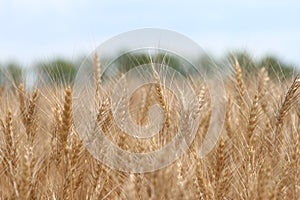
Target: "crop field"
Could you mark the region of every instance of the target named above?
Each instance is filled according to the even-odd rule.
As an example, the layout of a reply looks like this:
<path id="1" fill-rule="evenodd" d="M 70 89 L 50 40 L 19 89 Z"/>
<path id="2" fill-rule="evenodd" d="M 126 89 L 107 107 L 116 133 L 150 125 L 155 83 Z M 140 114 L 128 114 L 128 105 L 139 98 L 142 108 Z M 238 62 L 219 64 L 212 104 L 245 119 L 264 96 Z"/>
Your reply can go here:
<path id="1" fill-rule="evenodd" d="M 7 199 L 203 199 L 300 199 L 300 76 L 296 74 L 285 78 L 270 76 L 266 66 L 250 73 L 243 70 L 238 62 L 232 64 L 231 75 L 223 81 L 226 94 L 224 98 L 226 104 L 224 125 L 215 147 L 203 158 L 199 157 L 199 149 L 209 128 L 213 110 L 211 105 L 210 92 L 207 86 L 193 77 L 192 85 L 197 96 L 198 102 L 194 112 L 199 113 L 198 124 L 195 137 L 185 153 L 169 165 L 159 169 L 142 173 L 133 173 L 129 171 L 115 169 L 97 160 L 88 149 L 78 126 L 86 124 L 87 119 L 94 118 L 96 130 L 101 131 L 115 145 L 124 151 L 142 153 L 157 151 L 170 142 L 177 132 L 181 114 L 179 99 L 173 96 L 172 92 L 163 87 L 165 82 L 157 78 L 157 83 L 140 88 L 131 96 L 129 111 L 132 119 L 142 127 L 149 122 L 150 108 L 155 103 L 161 106 L 165 119 L 161 130 L 154 136 L 149 139 L 137 138 L 126 134 L 115 125 L 114 116 L 111 109 L 110 94 L 102 92 L 102 83 L 95 69 L 94 81 L 96 85 L 95 97 L 87 97 L 90 101 L 81 101 L 83 107 L 90 103 L 96 107 L 96 115 L 84 116 L 76 110 L 78 96 L 72 84 L 65 83 L 49 85 L 43 84 L 28 88 L 25 83 L 14 85 L 2 84 L 0 95 L 0 199 Z M 130 160 L 120 160 L 116 155 L 115 162 L 124 162 L 130 167 Z M 95 56 L 95 66 L 100 66 Z M 183 122 L 189 124 L 189 117 Z M 86 134 L 90 134 L 86 128 Z"/>

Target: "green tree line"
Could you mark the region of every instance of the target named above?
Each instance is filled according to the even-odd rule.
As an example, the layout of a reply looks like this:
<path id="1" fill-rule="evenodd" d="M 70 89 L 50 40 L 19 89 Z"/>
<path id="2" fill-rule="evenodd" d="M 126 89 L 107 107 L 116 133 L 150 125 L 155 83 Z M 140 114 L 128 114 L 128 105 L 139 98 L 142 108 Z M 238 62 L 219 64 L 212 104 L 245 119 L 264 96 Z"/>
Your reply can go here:
<path id="1" fill-rule="evenodd" d="M 30 68 L 26 68 L 14 61 L 0 64 L 0 81 L 1 85 L 6 84 L 18 84 L 26 80 L 25 74 L 29 70 L 34 72 L 35 77 L 47 84 L 73 83 L 74 80 L 82 59 L 74 61 L 67 59 L 57 58 L 49 61 L 41 61 L 36 63 Z M 260 69 L 260 68 L 264 67 L 268 70 L 270 77 L 285 78 L 289 77 L 295 73 L 295 69 L 300 70 L 296 66 L 283 61 L 275 56 L 265 56 L 260 59 L 254 59 L 248 52 L 237 52 L 225 55 L 222 59 L 217 59 L 210 57 L 203 57 L 199 58 L 199 62 L 208 72 L 211 64 L 222 65 L 233 65 L 236 58 L 245 73 L 250 73 Z M 147 55 L 140 54 L 135 56 L 129 55 L 123 56 L 117 60 L 118 65 L 122 66 L 122 71 L 128 71 L 133 66 L 150 63 L 151 61 Z M 185 75 L 192 72 L 186 66 L 186 62 L 184 68 L 181 60 L 171 55 L 163 56 L 165 55 L 156 55 L 153 60 L 160 60 L 165 59 L 165 63 L 172 67 L 176 70 Z"/>

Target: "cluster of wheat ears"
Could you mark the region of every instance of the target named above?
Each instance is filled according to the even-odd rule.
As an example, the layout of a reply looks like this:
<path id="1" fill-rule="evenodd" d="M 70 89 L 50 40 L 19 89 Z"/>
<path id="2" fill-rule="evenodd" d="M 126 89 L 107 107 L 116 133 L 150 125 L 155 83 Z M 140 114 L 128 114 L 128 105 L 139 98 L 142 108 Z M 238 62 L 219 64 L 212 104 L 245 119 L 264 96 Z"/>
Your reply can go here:
<path id="1" fill-rule="evenodd" d="M 1 87 L 0 112 L 0 199 L 7 199 L 300 199 L 300 112 L 299 95 L 300 79 L 299 75 L 287 80 L 279 80 L 269 77 L 267 70 L 263 68 L 252 74 L 244 74 L 237 61 L 233 66 L 233 75 L 228 79 L 224 81 L 226 92 L 226 116 L 223 130 L 216 146 L 207 156 L 201 159 L 198 156 L 198 151 L 210 123 L 211 111 L 208 88 L 204 85 L 193 84 L 198 94 L 201 116 L 198 130 L 195 139 L 185 154 L 172 164 L 164 168 L 153 172 L 143 173 L 136 173 L 124 172 L 112 169 L 95 159 L 86 149 L 76 130 L 74 123 L 73 98 L 72 86 L 46 86 L 29 90 L 23 84 L 9 88 Z M 163 133 L 149 142 L 139 139 L 130 137 L 120 131 L 115 127 L 109 106 L 109 98 L 100 95 L 99 112 L 97 116 L 98 125 L 105 131 L 115 129 L 116 136 L 108 135 L 117 145 L 125 150 L 137 152 L 144 152 L 154 150 L 165 144 L 172 139 L 172 131 L 168 134 Z M 165 96 L 170 94 L 162 88 L 161 83 L 144 89 L 132 99 L 132 112 L 139 124 L 147 123 L 148 109 L 153 102 L 158 102 L 163 108 L 167 117 L 165 122 L 164 129 L 169 130 L 176 130 L 177 123 L 176 119 L 177 102 L 167 102 Z M 95 79 L 97 94 L 101 89 L 101 81 L 96 74 Z M 95 66 L 99 66 L 97 56 L 95 56 Z"/>

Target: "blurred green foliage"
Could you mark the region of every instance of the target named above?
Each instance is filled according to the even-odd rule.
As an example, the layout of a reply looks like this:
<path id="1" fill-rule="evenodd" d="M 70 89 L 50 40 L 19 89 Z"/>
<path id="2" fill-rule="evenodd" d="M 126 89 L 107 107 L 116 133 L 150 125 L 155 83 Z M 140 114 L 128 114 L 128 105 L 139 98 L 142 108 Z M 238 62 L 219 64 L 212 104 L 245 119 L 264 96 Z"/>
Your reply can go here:
<path id="1" fill-rule="evenodd" d="M 41 62 L 36 65 L 36 68 L 38 76 L 44 83 L 51 84 L 72 84 L 74 81 L 78 68 L 78 64 L 74 63 L 69 60 L 59 58 L 48 62 Z"/>
<path id="2" fill-rule="evenodd" d="M 0 67 L 0 80 L 1 84 L 5 84 L 8 85 L 13 84 L 17 85 L 21 83 L 23 80 L 23 76 L 24 68 L 16 62 L 14 61 L 12 61 L 5 64 L 1 64 Z"/>
<path id="3" fill-rule="evenodd" d="M 230 67 L 234 66 L 235 59 L 238 61 L 245 75 L 255 72 L 263 67 L 267 69 L 271 78 L 279 79 L 291 77 L 299 68 L 284 61 L 275 56 L 266 56 L 260 59 L 255 59 L 247 51 L 238 51 L 233 53 L 225 55 L 224 57 L 218 59 L 208 56 L 199 57 L 197 61 L 203 68 L 203 72 L 209 73 L 212 66 Z M 35 78 L 39 79 L 46 84 L 73 84 L 76 74 L 81 63 L 82 57 L 76 61 L 60 58 L 59 58 L 45 62 L 39 62 L 34 65 Z M 121 55 L 118 59 L 112 62 L 121 68 L 117 69 L 121 72 L 125 72 L 131 69 L 130 68 L 145 64 L 149 64 L 153 61 L 159 63 L 163 63 L 170 66 L 183 75 L 193 74 L 193 68 L 189 62 L 179 57 L 177 57 L 172 54 L 163 53 L 154 55 L 150 58 L 149 55 L 138 53 L 134 54 L 129 53 Z M 24 76 L 24 72 L 28 72 L 29 68 L 25 68 L 16 62 L 0 63 L 0 84 L 13 84 L 17 85 L 23 81 Z"/>
<path id="4" fill-rule="evenodd" d="M 7 68 L 8 72 L 11 77 L 11 78 L 16 85 L 20 84 L 21 83 L 23 78 L 23 74 L 22 67 L 16 63 L 11 63 L 9 64 L 8 64 Z"/>
<path id="5" fill-rule="evenodd" d="M 246 51 L 241 51 L 237 52 L 231 53 L 227 55 L 226 55 L 225 59 L 227 59 L 233 66 L 235 63 L 235 59 L 236 59 L 243 70 L 244 73 L 250 73 L 256 71 L 259 67 L 256 62 L 254 58 Z"/>
<path id="6" fill-rule="evenodd" d="M 273 78 L 282 79 L 290 77 L 294 74 L 295 70 L 297 69 L 295 65 L 289 64 L 285 62 L 277 57 L 272 55 L 267 55 L 263 57 L 263 58 L 259 60 L 252 57 L 251 54 L 246 51 L 240 51 L 227 55 L 226 59 L 227 58 L 233 66 L 236 58 L 243 71 L 246 75 L 254 72 L 255 73 L 260 69 L 263 67 L 267 69 L 269 76 Z"/>
<path id="7" fill-rule="evenodd" d="M 118 66 L 120 67 L 119 71 L 123 73 L 130 70 L 131 68 L 147 64 L 155 63 L 159 63 L 165 65 L 170 66 L 175 70 L 185 76 L 189 73 L 192 73 L 188 70 L 191 70 L 192 65 L 185 60 L 179 57 L 169 53 L 157 53 L 150 56 L 146 54 L 130 52 L 122 55 L 116 59 L 116 65 L 114 66 Z"/>
<path id="8" fill-rule="evenodd" d="M 258 64 L 260 67 L 265 67 L 268 71 L 271 77 L 277 77 L 281 78 L 288 77 L 292 76 L 294 74 L 294 70 L 295 66 L 286 63 L 282 61 L 274 56 L 268 56 L 264 57 Z"/>

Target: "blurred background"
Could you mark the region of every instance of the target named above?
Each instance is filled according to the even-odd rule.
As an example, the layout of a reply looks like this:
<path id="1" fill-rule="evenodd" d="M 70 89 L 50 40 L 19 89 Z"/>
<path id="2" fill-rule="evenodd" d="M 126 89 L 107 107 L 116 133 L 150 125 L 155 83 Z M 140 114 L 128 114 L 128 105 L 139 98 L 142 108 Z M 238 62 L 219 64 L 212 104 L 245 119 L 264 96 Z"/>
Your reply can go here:
<path id="1" fill-rule="evenodd" d="M 84 57 L 100 44 L 106 40 L 117 34 L 135 29 L 148 27 L 168 29 L 184 34 L 195 41 L 210 55 L 217 60 L 221 60 L 227 57 L 230 53 L 235 52 L 242 58 L 252 60 L 255 65 L 262 65 L 267 61 L 279 66 L 290 68 L 297 68 L 300 64 L 300 1 L 294 0 L 266 0 L 262 1 L 256 0 L 249 1 L 229 0 L 192 1 L 156 0 L 147 1 L 135 0 L 110 0 L 106 1 L 80 0 L 54 0 L 50 1 L 34 0 L 0 0 L 0 68 L 19 73 L 25 69 L 43 67 L 68 66 L 78 66 Z"/>

